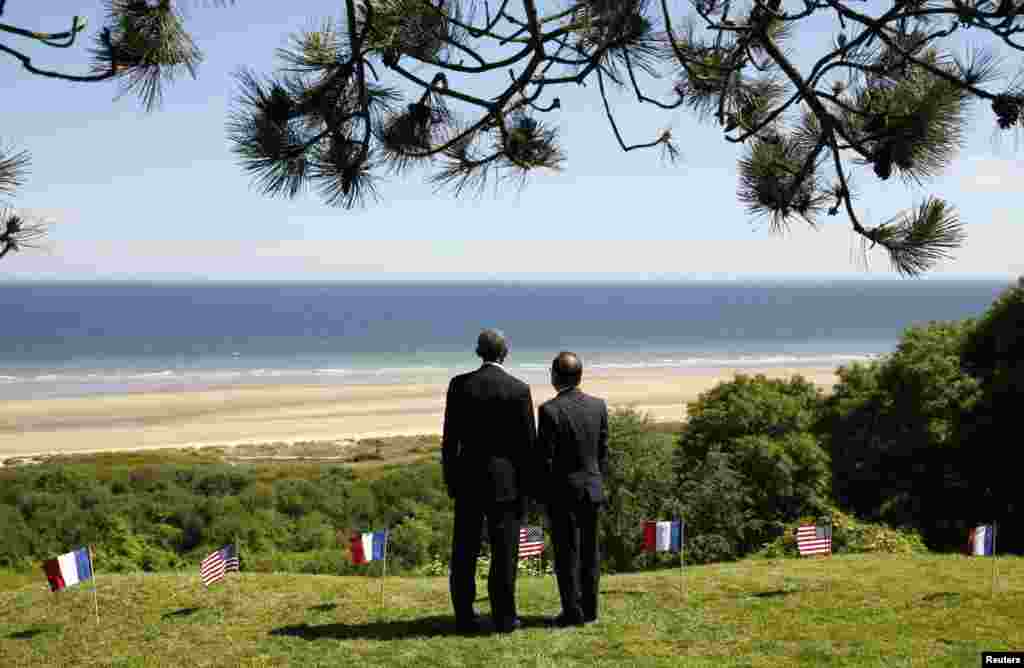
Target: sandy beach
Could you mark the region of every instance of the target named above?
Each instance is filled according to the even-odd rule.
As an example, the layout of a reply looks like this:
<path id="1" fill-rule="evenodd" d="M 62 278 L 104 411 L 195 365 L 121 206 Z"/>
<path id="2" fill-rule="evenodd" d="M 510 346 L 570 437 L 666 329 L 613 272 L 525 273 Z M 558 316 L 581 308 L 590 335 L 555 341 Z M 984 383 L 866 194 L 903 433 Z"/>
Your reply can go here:
<path id="1" fill-rule="evenodd" d="M 6 401 L 0 405 L 0 458 L 173 447 L 228 446 L 246 444 L 344 440 L 383 436 L 440 433 L 446 387 L 445 383 L 394 385 L 251 386 L 181 392 L 171 391 L 89 397 Z M 736 372 L 786 378 L 797 372 L 829 392 L 835 380 L 834 368 L 722 369 L 707 370 L 689 369 L 622 369 L 584 374 L 583 390 L 606 398 L 612 407 L 635 407 L 659 420 L 676 421 L 685 419 L 685 404 L 721 381 L 731 379 Z M 552 397 L 554 392 L 548 384 L 531 387 L 536 405 Z"/>

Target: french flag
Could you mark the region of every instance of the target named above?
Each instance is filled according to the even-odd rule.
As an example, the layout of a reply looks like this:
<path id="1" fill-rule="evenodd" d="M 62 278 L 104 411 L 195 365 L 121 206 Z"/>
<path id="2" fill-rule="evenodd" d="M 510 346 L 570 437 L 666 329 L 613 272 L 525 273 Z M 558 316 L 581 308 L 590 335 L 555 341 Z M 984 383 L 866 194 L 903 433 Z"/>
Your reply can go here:
<path id="1" fill-rule="evenodd" d="M 993 525 L 981 525 L 970 530 L 968 540 L 968 554 L 978 556 L 990 556 L 994 554 L 994 541 L 995 531 Z"/>
<path id="2" fill-rule="evenodd" d="M 387 531 L 376 531 L 378 532 L 354 533 L 351 538 L 350 543 L 352 563 L 357 564 L 366 563 L 370 561 L 384 559 L 386 550 L 387 536 Z"/>
<path id="3" fill-rule="evenodd" d="M 43 569 L 50 584 L 51 590 L 55 592 L 93 578 L 93 572 L 89 548 L 83 547 L 44 562 Z"/>
<path id="4" fill-rule="evenodd" d="M 647 552 L 680 552 L 683 544 L 684 522 L 680 520 L 672 521 L 645 521 L 643 529 L 643 550 Z"/>

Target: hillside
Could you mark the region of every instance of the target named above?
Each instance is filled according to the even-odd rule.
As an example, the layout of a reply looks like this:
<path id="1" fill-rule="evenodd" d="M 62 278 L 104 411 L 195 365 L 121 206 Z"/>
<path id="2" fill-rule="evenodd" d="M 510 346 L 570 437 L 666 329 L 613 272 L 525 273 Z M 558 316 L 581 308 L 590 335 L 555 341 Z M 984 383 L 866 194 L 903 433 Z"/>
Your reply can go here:
<path id="1" fill-rule="evenodd" d="M 583 629 L 545 629 L 544 618 L 558 610 L 554 579 L 521 577 L 518 587 L 520 611 L 527 628 L 510 636 L 483 635 L 465 638 L 454 634 L 445 578 L 389 578 L 385 581 L 386 613 L 379 610 L 380 579 L 282 574 L 241 574 L 204 591 L 195 573 L 98 575 L 100 624 L 96 624 L 91 590 L 78 588 L 57 594 L 49 593 L 42 576 L 0 575 L 0 663 L 4 666 L 406 666 L 770 666 L 976 666 L 982 650 L 1024 650 L 1024 558 L 998 558 L 998 588 L 992 596 L 993 560 L 945 555 L 907 557 L 858 555 L 813 560 L 755 561 L 687 568 L 685 599 L 681 596 L 677 569 L 602 578 L 602 620 Z M 487 613 L 487 600 L 479 601 L 478 611 Z"/>

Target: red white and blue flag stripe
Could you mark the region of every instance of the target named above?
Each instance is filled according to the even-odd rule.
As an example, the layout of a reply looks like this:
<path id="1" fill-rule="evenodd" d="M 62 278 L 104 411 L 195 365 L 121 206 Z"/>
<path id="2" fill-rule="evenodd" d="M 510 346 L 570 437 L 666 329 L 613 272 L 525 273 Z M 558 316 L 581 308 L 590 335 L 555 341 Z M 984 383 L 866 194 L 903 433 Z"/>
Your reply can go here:
<path id="1" fill-rule="evenodd" d="M 88 547 L 82 547 L 44 562 L 43 569 L 49 582 L 51 590 L 55 592 L 91 579 L 93 575 L 90 552 Z"/>
<path id="2" fill-rule="evenodd" d="M 201 562 L 200 571 L 201 581 L 205 587 L 222 579 L 227 571 L 239 571 L 239 562 L 237 550 L 234 544 L 230 544 L 210 554 Z"/>
<path id="3" fill-rule="evenodd" d="M 519 537 L 519 559 L 523 559 L 540 555 L 544 549 L 544 535 L 542 527 L 521 527 Z"/>
<path id="4" fill-rule="evenodd" d="M 994 544 L 995 530 L 993 525 L 981 525 L 970 529 L 968 539 L 968 554 L 978 556 L 990 556 L 994 554 Z"/>
<path id="5" fill-rule="evenodd" d="M 387 531 L 381 531 L 361 533 L 354 533 L 350 540 L 351 557 L 353 565 L 386 558 Z"/>
<path id="6" fill-rule="evenodd" d="M 800 556 L 818 555 L 819 554 L 827 555 L 831 554 L 832 544 L 832 531 L 830 525 L 804 525 L 798 527 L 796 531 L 796 542 Z"/>
<path id="7" fill-rule="evenodd" d="M 643 528 L 643 550 L 647 552 L 681 552 L 684 539 L 684 522 L 679 520 L 671 521 L 645 521 Z"/>

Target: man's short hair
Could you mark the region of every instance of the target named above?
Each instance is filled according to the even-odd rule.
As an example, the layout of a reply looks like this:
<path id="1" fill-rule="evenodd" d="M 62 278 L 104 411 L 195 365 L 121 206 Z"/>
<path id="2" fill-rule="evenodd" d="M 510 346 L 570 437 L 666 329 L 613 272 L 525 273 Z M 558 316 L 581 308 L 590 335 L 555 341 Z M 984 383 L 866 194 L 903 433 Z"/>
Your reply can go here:
<path id="1" fill-rule="evenodd" d="M 486 362 L 502 362 L 508 354 L 508 345 L 504 335 L 501 331 L 494 329 L 484 329 L 480 334 L 477 342 L 476 353 Z"/>
<path id="2" fill-rule="evenodd" d="M 568 351 L 561 351 L 554 359 L 552 365 L 552 372 L 557 382 L 561 386 L 570 386 L 575 387 L 581 383 L 583 367 L 582 362 L 576 354 Z"/>

